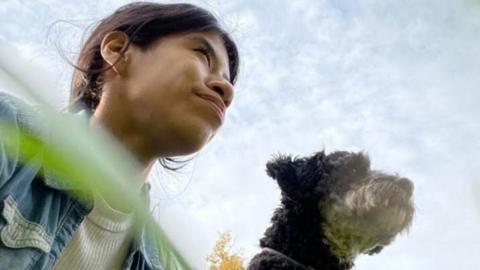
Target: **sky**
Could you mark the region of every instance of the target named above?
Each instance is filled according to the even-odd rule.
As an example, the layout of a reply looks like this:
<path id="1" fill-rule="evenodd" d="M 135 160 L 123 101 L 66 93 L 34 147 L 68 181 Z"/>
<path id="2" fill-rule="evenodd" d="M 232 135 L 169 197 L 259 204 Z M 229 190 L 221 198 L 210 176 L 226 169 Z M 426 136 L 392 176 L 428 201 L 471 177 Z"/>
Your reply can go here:
<path id="1" fill-rule="evenodd" d="M 409 233 L 400 236 L 379 255 L 358 257 L 355 270 L 426 270 L 476 269 L 476 260 L 480 255 L 480 173 L 475 169 L 480 168 L 480 90 L 480 2 L 473 0 L 418 0 L 414 1 L 372 0 L 270 0 L 254 1 L 222 0 L 189 1 L 213 11 L 238 44 L 241 57 L 241 68 L 234 101 L 228 112 L 224 127 L 181 173 L 169 173 L 156 168 L 149 179 L 153 185 L 153 213 L 184 256 L 198 269 L 206 269 L 205 259 L 221 232 L 229 231 L 234 239 L 232 251 L 239 251 L 247 261 L 259 251 L 258 242 L 267 227 L 273 211 L 279 204 L 280 192 L 274 181 L 265 174 L 265 163 L 275 154 L 282 153 L 303 157 L 323 149 L 329 152 L 337 150 L 364 151 L 370 155 L 373 168 L 397 173 L 412 180 L 415 185 L 414 195 L 416 215 Z M 129 1 L 0 0 L 0 62 L 8 64 L 34 86 L 57 108 L 67 105 L 69 80 L 72 70 L 65 59 L 74 60 L 84 28 Z M 9 83 L 8 76 L 0 72 L 0 89 L 15 93 L 15 86 Z"/>

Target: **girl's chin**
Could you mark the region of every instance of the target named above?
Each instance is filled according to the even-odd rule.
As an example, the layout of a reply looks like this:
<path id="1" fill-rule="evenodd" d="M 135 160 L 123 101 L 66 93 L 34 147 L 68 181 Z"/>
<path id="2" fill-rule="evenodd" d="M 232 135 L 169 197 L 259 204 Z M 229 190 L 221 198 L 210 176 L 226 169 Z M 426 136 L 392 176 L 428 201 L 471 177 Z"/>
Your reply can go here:
<path id="1" fill-rule="evenodd" d="M 167 123 L 164 122 L 151 136 L 159 151 L 163 155 L 168 156 L 187 155 L 192 154 L 200 150 L 213 138 L 219 127 L 214 123 L 203 115 L 201 115 L 197 112 L 196 114 L 173 119 Z M 169 135 L 164 134 L 168 130 Z M 168 128 L 164 128 L 166 124 Z"/>
<path id="2" fill-rule="evenodd" d="M 214 135 L 214 132 L 207 130 L 202 130 L 200 129 L 196 131 L 194 130 L 190 130 L 183 135 L 185 136 L 178 136 L 177 139 L 178 139 L 176 144 L 179 155 L 187 155 L 192 154 L 200 150 L 211 140 Z"/>

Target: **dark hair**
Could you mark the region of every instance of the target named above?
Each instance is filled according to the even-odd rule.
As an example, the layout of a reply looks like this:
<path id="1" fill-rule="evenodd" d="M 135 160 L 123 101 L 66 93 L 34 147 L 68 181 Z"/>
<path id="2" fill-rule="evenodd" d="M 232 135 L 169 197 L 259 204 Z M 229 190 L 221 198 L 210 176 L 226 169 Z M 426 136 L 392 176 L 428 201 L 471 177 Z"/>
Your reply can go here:
<path id="1" fill-rule="evenodd" d="M 233 85 L 236 81 L 239 64 L 239 58 L 236 45 L 226 32 L 220 26 L 218 21 L 209 11 L 190 4 L 164 4 L 145 2 L 134 2 L 121 7 L 112 14 L 99 22 L 81 48 L 71 82 L 70 110 L 74 111 L 85 108 L 93 112 L 99 103 L 102 92 L 102 79 L 99 75 L 112 66 L 103 68 L 103 59 L 100 53 L 100 46 L 103 38 L 109 31 L 122 31 L 129 37 L 129 41 L 121 51 L 126 50 L 130 43 L 145 49 L 159 38 L 175 33 L 197 31 L 213 31 L 218 33 L 222 38 L 227 51 L 230 75 L 230 81 Z"/>
<path id="2" fill-rule="evenodd" d="M 80 51 L 72 78 L 69 110 L 74 112 L 86 107 L 92 114 L 98 105 L 102 94 L 102 79 L 100 74 L 111 67 L 102 68 L 104 61 L 100 53 L 100 46 L 103 38 L 108 32 L 117 31 L 123 32 L 129 37 L 129 41 L 122 50 L 123 53 L 128 47 L 130 43 L 145 49 L 161 37 L 176 33 L 198 31 L 213 31 L 219 34 L 223 40 L 228 55 L 230 78 L 230 83 L 235 84 L 239 67 L 239 59 L 237 47 L 226 31 L 222 29 L 218 21 L 213 14 L 206 10 L 190 4 L 164 4 L 145 2 L 136 2 L 122 6 L 109 16 L 98 22 L 88 39 L 84 43 Z M 181 161 L 171 158 L 166 158 L 158 160 L 164 168 L 175 171 L 186 165 L 185 161 Z M 177 166 L 167 164 L 176 162 Z"/>

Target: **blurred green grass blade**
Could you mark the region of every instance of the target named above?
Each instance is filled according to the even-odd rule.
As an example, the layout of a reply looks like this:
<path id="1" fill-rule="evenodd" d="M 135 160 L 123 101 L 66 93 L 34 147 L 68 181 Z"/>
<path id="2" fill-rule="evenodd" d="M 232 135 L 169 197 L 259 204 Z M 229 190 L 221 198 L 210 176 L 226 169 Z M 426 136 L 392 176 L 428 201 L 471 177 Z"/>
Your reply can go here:
<path id="1" fill-rule="evenodd" d="M 21 160 L 25 162 L 41 154 L 42 165 L 55 173 L 56 179 L 79 188 L 87 190 L 94 188 L 104 194 L 110 194 L 109 198 L 116 198 L 130 205 L 137 214 L 139 220 L 145 221 L 153 231 L 152 240 L 159 252 L 158 256 L 165 269 L 187 270 L 192 269 L 186 260 L 179 254 L 157 222 L 153 218 L 146 205 L 142 202 L 138 192 L 131 192 L 139 188 L 133 184 L 142 182 L 140 168 L 137 163 L 125 149 L 107 132 L 102 129 L 89 126 L 77 116 L 57 113 L 44 99 L 29 88 L 16 73 L 9 70 L 7 65 L 3 65 L 0 60 L 0 70 L 9 76 L 19 87 L 20 91 L 34 101 L 37 106 L 35 112 L 30 108 L 21 108 L 28 114 L 38 115 L 38 119 L 34 125 L 40 127 L 42 136 L 38 137 L 25 131 L 19 130 L 7 123 L 0 123 L 0 141 L 5 147 L 8 152 L 15 152 L 19 146 Z"/>
<path id="2" fill-rule="evenodd" d="M 138 219 L 147 222 L 154 233 L 154 243 L 158 246 L 160 262 L 168 269 L 192 269 L 189 265 L 176 250 L 158 224 L 153 218 L 135 190 L 139 190 L 139 186 L 135 186 L 131 183 L 139 180 L 140 173 L 133 165 L 137 163 L 126 155 L 105 137 L 100 136 L 104 132 L 96 128 L 96 136 L 79 129 L 77 125 L 72 125 L 72 120 L 65 122 L 66 119 L 59 118 L 55 120 L 56 129 L 62 127 L 72 131 L 72 135 L 59 142 L 58 134 L 50 144 L 42 139 L 27 132 L 18 130 L 4 123 L 0 123 L 1 136 L 0 141 L 8 152 L 19 151 L 21 161 L 30 161 L 41 156 L 41 165 L 56 173 L 57 179 L 82 190 L 90 190 L 94 188 L 105 194 L 111 193 L 113 198 L 117 198 L 128 203 L 137 214 Z M 79 142 L 88 140 L 89 144 L 85 145 Z"/>

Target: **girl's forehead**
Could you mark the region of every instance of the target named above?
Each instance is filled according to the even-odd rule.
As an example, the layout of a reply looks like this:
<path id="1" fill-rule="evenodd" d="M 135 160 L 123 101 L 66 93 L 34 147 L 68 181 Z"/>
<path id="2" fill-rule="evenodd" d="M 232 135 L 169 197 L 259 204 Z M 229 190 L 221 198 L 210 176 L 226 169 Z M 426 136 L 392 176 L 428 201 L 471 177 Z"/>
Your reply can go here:
<path id="1" fill-rule="evenodd" d="M 198 41 L 202 39 L 204 39 L 212 43 L 213 44 L 224 46 L 223 44 L 224 42 L 222 36 L 216 32 L 210 31 L 196 31 L 194 32 L 184 32 L 169 34 L 165 36 L 159 38 L 158 41 L 160 42 L 168 40 L 169 41 L 175 41 L 179 42 L 186 41 Z"/>

